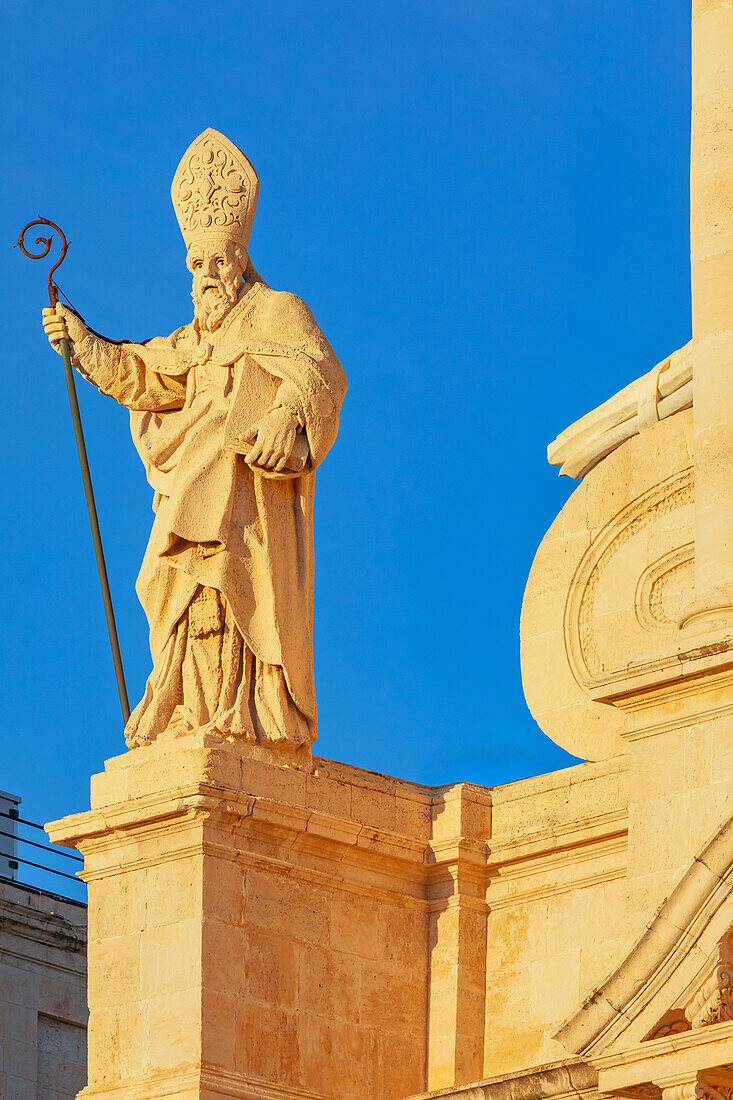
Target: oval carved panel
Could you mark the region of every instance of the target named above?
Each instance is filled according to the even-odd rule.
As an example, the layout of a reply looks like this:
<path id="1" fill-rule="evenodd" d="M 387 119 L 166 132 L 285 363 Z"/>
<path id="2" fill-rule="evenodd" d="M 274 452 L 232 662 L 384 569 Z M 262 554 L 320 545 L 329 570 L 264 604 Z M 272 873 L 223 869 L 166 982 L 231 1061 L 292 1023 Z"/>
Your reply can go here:
<path id="1" fill-rule="evenodd" d="M 593 538 L 579 565 L 569 590 L 565 618 L 565 634 L 568 657 L 576 679 L 581 684 L 622 667 L 654 645 L 660 635 L 671 634 L 676 628 L 674 613 L 692 582 L 693 552 L 691 540 L 680 541 L 690 526 L 693 497 L 692 469 L 686 469 L 647 490 L 618 512 Z"/>
<path id="2" fill-rule="evenodd" d="M 680 412 L 645 430 L 616 449 L 586 475 L 564 505 L 540 544 L 527 583 L 521 616 L 522 681 L 528 705 L 539 726 L 560 746 L 582 758 L 597 760 L 627 751 L 626 735 L 634 718 L 629 709 L 605 697 L 607 687 L 635 666 L 656 658 L 676 632 L 676 618 L 692 596 L 694 491 L 691 461 L 692 413 Z"/>
<path id="3" fill-rule="evenodd" d="M 667 635 L 676 627 L 686 594 L 692 591 L 694 584 L 694 544 L 691 542 L 665 554 L 646 569 L 638 581 L 635 600 L 635 611 L 640 625 L 649 632 Z"/>

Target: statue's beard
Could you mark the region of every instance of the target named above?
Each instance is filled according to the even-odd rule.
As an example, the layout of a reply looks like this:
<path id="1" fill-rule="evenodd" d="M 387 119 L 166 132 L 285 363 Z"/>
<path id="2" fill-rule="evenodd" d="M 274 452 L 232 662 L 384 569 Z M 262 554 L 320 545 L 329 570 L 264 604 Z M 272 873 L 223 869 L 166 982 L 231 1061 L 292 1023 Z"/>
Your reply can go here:
<path id="1" fill-rule="evenodd" d="M 202 330 L 212 332 L 218 328 L 229 311 L 236 302 L 238 295 L 240 282 L 232 282 L 209 284 L 202 290 L 195 286 L 192 290 L 195 316 Z"/>

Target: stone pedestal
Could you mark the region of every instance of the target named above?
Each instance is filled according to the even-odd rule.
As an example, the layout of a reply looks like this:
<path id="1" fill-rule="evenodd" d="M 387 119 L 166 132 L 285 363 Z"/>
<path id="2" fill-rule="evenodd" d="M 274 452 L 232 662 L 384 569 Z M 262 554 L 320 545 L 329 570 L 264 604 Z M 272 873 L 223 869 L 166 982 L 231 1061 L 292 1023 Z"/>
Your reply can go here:
<path id="1" fill-rule="evenodd" d="M 107 763 L 105 772 L 92 778 L 92 810 L 48 826 L 52 839 L 83 851 L 89 892 L 89 1083 L 83 1098 L 275 1098 L 387 1100 L 480 1077 L 483 1061 L 486 911 L 484 873 L 490 814 L 488 797 L 478 788 L 463 786 L 436 791 L 324 761 L 279 756 L 209 736 L 193 735 L 132 751 Z M 463 939 L 460 929 L 473 923 L 480 934 Z M 426 1060 L 427 1034 L 435 1036 L 434 1054 Z"/>

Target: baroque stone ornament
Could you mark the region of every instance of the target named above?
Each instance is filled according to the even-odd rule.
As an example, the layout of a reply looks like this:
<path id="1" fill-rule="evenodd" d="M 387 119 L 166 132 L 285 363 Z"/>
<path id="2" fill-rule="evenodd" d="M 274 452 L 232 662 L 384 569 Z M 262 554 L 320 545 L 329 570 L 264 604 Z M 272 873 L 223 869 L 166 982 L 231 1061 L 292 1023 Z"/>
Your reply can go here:
<path id="1" fill-rule="evenodd" d="M 692 1027 L 696 1028 L 733 1020 L 733 944 L 728 936 L 720 943 L 713 961 L 713 969 L 693 998 L 686 1010 L 686 1015 Z"/>
<path id="2" fill-rule="evenodd" d="M 662 1091 L 662 1100 L 733 1100 L 733 1076 L 728 1065 L 710 1069 L 696 1074 L 694 1078 L 665 1087 Z"/>
<path id="3" fill-rule="evenodd" d="M 44 328 L 57 351 L 67 338 L 73 343 L 73 361 L 83 376 L 130 411 L 132 435 L 154 492 L 155 522 L 136 588 L 149 621 L 153 669 L 143 697 L 126 725 L 129 747 L 202 729 L 231 738 L 281 747 L 310 747 L 317 733 L 312 659 L 313 553 L 312 517 L 315 470 L 335 440 L 346 380 L 337 358 L 306 305 L 293 294 L 272 290 L 253 267 L 246 250 L 258 194 L 258 178 L 246 157 L 224 136 L 209 128 L 192 143 L 179 164 L 172 186 L 173 202 L 187 248 L 187 263 L 192 275 L 193 321 L 150 342 L 115 344 L 90 331 L 73 311 L 57 305 L 44 311 Z"/>

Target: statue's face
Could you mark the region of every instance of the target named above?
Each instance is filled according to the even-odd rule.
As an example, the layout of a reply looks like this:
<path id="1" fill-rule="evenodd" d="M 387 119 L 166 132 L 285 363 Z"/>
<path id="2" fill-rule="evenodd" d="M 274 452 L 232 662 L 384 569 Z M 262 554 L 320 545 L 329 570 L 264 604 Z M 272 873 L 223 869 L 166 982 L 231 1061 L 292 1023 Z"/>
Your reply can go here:
<path id="1" fill-rule="evenodd" d="M 192 296 L 196 316 L 202 328 L 208 331 L 216 329 L 237 300 L 241 286 L 243 273 L 246 268 L 247 256 L 243 248 L 232 241 L 211 241 L 195 242 L 188 251 L 187 265 L 192 274 Z"/>

